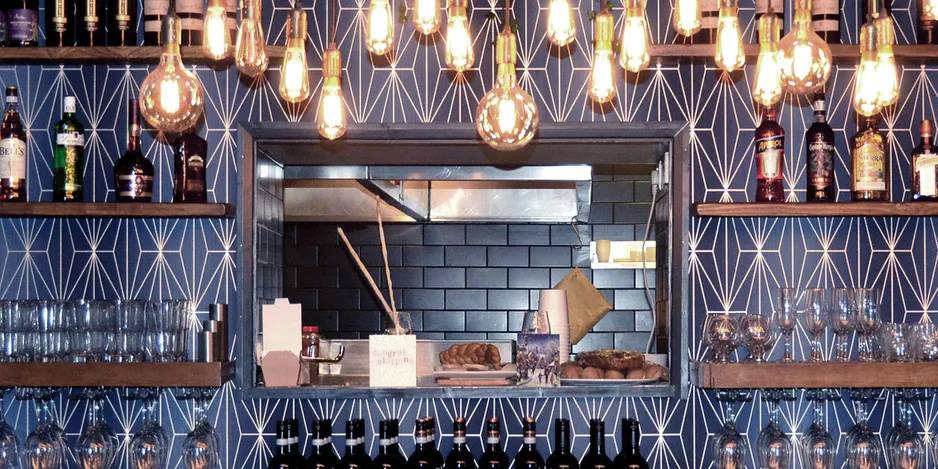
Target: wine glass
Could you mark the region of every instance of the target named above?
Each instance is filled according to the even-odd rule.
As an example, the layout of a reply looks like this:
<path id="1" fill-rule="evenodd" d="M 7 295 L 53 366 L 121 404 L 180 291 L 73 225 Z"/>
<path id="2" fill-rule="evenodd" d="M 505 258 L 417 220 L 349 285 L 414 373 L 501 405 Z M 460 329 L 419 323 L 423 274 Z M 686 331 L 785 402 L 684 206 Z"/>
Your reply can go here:
<path id="1" fill-rule="evenodd" d="M 28 392 L 37 402 L 38 424 L 28 436 L 23 447 L 23 459 L 26 469 L 64 469 L 66 465 L 66 445 L 63 431 L 54 421 L 51 401 L 57 390 L 41 388 Z"/>
<path id="2" fill-rule="evenodd" d="M 854 405 L 856 416 L 856 423 L 847 434 L 845 438 L 845 455 L 846 463 L 849 469 L 864 469 L 879 468 L 882 452 L 880 440 L 873 432 L 868 425 L 869 414 L 867 400 L 871 398 L 871 390 L 851 390 L 851 399 Z"/>
<path id="3" fill-rule="evenodd" d="M 220 445 L 219 438 L 215 430 L 209 422 L 206 411 L 207 405 L 207 395 L 199 392 L 195 399 L 195 424 L 193 430 L 189 432 L 183 444 L 183 456 L 185 469 L 215 469 L 219 460 L 218 452 Z"/>
<path id="4" fill-rule="evenodd" d="M 0 389 L 0 469 L 18 469 L 21 467 L 20 460 L 20 443 L 14 429 L 5 421 L 4 414 L 3 396 L 6 392 L 6 389 Z"/>
<path id="5" fill-rule="evenodd" d="M 805 290 L 804 295 L 804 316 L 803 318 L 806 331 L 811 335 L 811 353 L 810 362 L 824 362 L 822 338 L 827 324 L 828 301 L 825 289 L 813 288 Z"/>
<path id="6" fill-rule="evenodd" d="M 744 467 L 748 457 L 748 445 L 747 440 L 736 430 L 734 402 L 730 399 L 723 399 L 724 411 L 724 423 L 722 427 L 714 436 L 712 447 L 712 454 L 714 465 L 717 469 L 738 469 Z"/>
<path id="7" fill-rule="evenodd" d="M 767 390 L 762 392 L 770 412 L 769 424 L 759 433 L 757 444 L 757 457 L 760 468 L 767 469 L 787 469 L 791 467 L 792 451 L 792 445 L 789 437 L 781 429 L 779 425 L 779 401 L 781 397 L 779 391 Z"/>
<path id="8" fill-rule="evenodd" d="M 75 453 L 81 469 L 109 469 L 113 462 L 120 444 L 116 435 L 100 416 L 101 404 L 104 392 L 100 390 L 88 390 L 84 396 L 89 399 L 87 407 L 85 427 L 75 444 Z"/>
<path id="9" fill-rule="evenodd" d="M 169 444 L 169 436 L 159 423 L 158 390 L 142 390 L 143 405 L 140 412 L 142 420 L 141 427 L 129 442 L 131 469 L 165 469 L 168 460 L 167 455 Z"/>
<path id="10" fill-rule="evenodd" d="M 857 310 L 857 323 L 856 328 L 860 335 L 858 361 L 865 362 L 872 362 L 877 361 L 873 352 L 873 345 L 872 336 L 878 332 L 880 324 L 880 316 L 879 294 L 877 289 L 873 288 L 860 288 L 855 291 Z"/>
<path id="11" fill-rule="evenodd" d="M 769 318 L 760 314 L 747 314 L 742 319 L 741 329 L 742 341 L 749 350 L 749 356 L 745 361 L 749 363 L 765 363 L 766 361 L 764 357 L 767 347 L 774 339 L 774 335 Z"/>
<path id="12" fill-rule="evenodd" d="M 831 327 L 836 337 L 835 355 L 833 361 L 838 362 L 848 362 L 850 359 L 849 344 L 849 334 L 853 332 L 856 328 L 857 316 L 856 298 L 853 290 L 845 288 L 838 288 L 833 290 L 833 297 L 831 301 L 830 320 Z"/>
<path id="13" fill-rule="evenodd" d="M 900 391 L 896 392 L 895 400 L 898 411 L 898 417 L 897 422 L 886 437 L 887 450 L 891 468 L 906 469 L 922 469 L 924 465 L 924 443 L 922 437 L 911 426 L 911 407 L 908 401 L 914 397 L 914 391 Z"/>
<path id="14" fill-rule="evenodd" d="M 780 288 L 774 317 L 776 325 L 783 336 L 784 342 L 784 352 L 780 362 L 785 363 L 793 363 L 792 348 L 792 334 L 796 326 L 797 300 L 797 291 L 793 288 Z"/>
<path id="15" fill-rule="evenodd" d="M 737 322 L 728 312 L 715 315 L 707 331 L 713 352 L 713 357 L 712 361 L 718 363 L 728 363 L 730 355 L 737 348 L 739 340 L 739 327 Z"/>
<path id="16" fill-rule="evenodd" d="M 835 441 L 829 432 L 825 429 L 824 410 L 825 404 L 824 400 L 826 396 L 824 391 L 813 393 L 808 398 L 814 401 L 814 417 L 808 432 L 803 437 L 803 457 L 805 469 L 832 469 L 834 457 L 837 450 Z"/>

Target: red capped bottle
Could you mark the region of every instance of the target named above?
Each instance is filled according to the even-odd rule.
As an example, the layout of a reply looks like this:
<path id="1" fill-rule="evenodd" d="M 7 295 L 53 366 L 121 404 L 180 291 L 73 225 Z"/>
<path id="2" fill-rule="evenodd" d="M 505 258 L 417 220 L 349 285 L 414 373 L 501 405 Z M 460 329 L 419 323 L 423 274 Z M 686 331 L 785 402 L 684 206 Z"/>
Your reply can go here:
<path id="1" fill-rule="evenodd" d="M 766 107 L 763 112 L 762 124 L 755 130 L 755 158 L 757 182 L 755 198 L 755 202 L 784 202 L 784 175 L 783 171 L 784 165 L 784 130 L 776 121 L 776 110 L 772 107 Z"/>

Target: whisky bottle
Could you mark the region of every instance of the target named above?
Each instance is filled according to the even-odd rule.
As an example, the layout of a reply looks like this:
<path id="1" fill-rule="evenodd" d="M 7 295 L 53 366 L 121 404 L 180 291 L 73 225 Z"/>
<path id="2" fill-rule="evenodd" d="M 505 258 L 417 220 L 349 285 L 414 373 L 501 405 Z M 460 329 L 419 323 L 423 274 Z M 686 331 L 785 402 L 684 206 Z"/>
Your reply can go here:
<path id="1" fill-rule="evenodd" d="M 913 150 L 911 160 L 912 172 L 912 201 L 938 201 L 938 187 L 936 187 L 936 172 L 938 172 L 938 151 L 934 146 L 932 138 L 934 134 L 934 126 L 931 120 L 923 120 L 920 125 L 920 144 Z"/>
<path id="2" fill-rule="evenodd" d="M 0 129 L 0 201 L 20 201 L 25 202 L 27 198 L 27 136 L 17 109 L 18 97 L 18 90 L 14 85 L 6 88 L 6 100 L 7 108 Z"/>
<path id="3" fill-rule="evenodd" d="M 203 203 L 207 202 L 206 176 L 207 142 L 196 133 L 194 128 L 190 128 L 177 139 L 174 144 L 174 195 L 173 202 L 180 202 Z"/>
<path id="4" fill-rule="evenodd" d="M 806 132 L 805 140 L 807 151 L 807 169 L 806 201 L 811 202 L 816 201 L 833 202 L 836 198 L 836 188 L 834 168 L 835 152 L 834 139 L 835 135 L 831 127 L 826 120 L 826 104 L 823 92 L 817 92 L 814 98 L 814 109 L 816 120 Z"/>
<path id="5" fill-rule="evenodd" d="M 141 131 L 138 101 L 132 98 L 129 102 L 128 115 L 128 140 L 126 153 L 117 161 L 114 167 L 114 183 L 118 202 L 151 202 L 154 178 L 154 167 L 141 152 L 140 137 Z"/>
<path id="6" fill-rule="evenodd" d="M 107 13 L 108 23 L 108 39 L 107 41 L 109 46 L 133 46 L 137 45 L 137 0 L 109 0 Z"/>
<path id="7" fill-rule="evenodd" d="M 878 128 L 878 119 L 874 116 L 865 118 L 864 125 L 851 140 L 852 178 L 851 191 L 852 201 L 889 201 L 889 166 L 886 151 L 885 138 Z"/>
<path id="8" fill-rule="evenodd" d="M 105 11 L 105 0 L 77 0 L 76 42 L 80 46 L 103 46 L 105 39 L 105 24 L 106 20 Z"/>
<path id="9" fill-rule="evenodd" d="M 267 469 L 303 469 L 295 465 L 295 460 L 291 454 L 290 443 L 290 433 L 289 422 L 285 420 L 281 420 L 277 422 L 276 445 L 277 450 L 269 461 Z"/>
<path id="10" fill-rule="evenodd" d="M 784 202 L 783 178 L 784 158 L 784 130 L 776 121 L 776 110 L 772 107 L 766 107 L 763 112 L 762 124 L 755 130 L 755 160 L 757 176 L 755 202 Z"/>
<path id="11" fill-rule="evenodd" d="M 841 40 L 840 27 L 840 4 L 839 0 L 813 0 L 812 9 L 812 27 L 817 34 L 829 44 L 839 44 Z"/>
<path id="12" fill-rule="evenodd" d="M 75 35 L 74 30 L 76 9 L 75 0 L 48 0 L 46 10 L 46 47 L 67 47 L 75 45 Z"/>
<path id="13" fill-rule="evenodd" d="M 76 98 L 72 96 L 66 96 L 63 101 L 63 118 L 54 126 L 53 165 L 53 200 L 57 202 L 83 202 L 84 149 L 85 142 L 84 133 L 84 128 L 76 117 Z"/>
<path id="14" fill-rule="evenodd" d="M 0 5 L 0 47 L 4 46 L 7 40 L 8 26 L 7 9 L 7 5 Z"/>

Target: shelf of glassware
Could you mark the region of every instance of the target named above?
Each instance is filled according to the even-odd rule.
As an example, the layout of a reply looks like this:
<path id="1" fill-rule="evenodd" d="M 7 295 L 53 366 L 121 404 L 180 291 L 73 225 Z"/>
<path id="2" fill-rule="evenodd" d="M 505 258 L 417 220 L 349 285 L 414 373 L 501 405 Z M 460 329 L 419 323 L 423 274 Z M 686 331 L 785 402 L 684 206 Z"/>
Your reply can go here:
<path id="1" fill-rule="evenodd" d="M 165 362 L 113 363 L 55 363 L 0 363 L 0 387 L 220 387 L 234 376 L 234 362 Z"/>
<path id="2" fill-rule="evenodd" d="M 693 362 L 691 378 L 692 384 L 699 388 L 708 389 L 740 389 L 793 388 L 814 389 L 837 388 L 938 388 L 938 362 L 906 363 L 827 362 L 823 363 L 723 363 Z"/>
<path id="3" fill-rule="evenodd" d="M 934 202 L 818 202 L 816 203 L 698 203 L 693 205 L 694 215 L 704 217 L 858 217 L 881 216 L 924 217 L 938 216 L 938 203 Z"/>

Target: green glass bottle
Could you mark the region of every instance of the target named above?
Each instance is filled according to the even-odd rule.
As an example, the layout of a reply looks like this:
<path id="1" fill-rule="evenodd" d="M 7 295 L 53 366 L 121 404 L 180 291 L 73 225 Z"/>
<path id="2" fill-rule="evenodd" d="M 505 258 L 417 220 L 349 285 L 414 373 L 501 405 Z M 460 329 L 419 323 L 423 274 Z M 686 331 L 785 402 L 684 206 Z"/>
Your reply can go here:
<path id="1" fill-rule="evenodd" d="M 64 110 L 62 119 L 54 126 L 54 162 L 53 199 L 57 202 L 83 202 L 84 146 L 84 128 L 75 116 L 76 110 L 76 98 L 72 96 L 65 96 L 63 105 Z"/>

